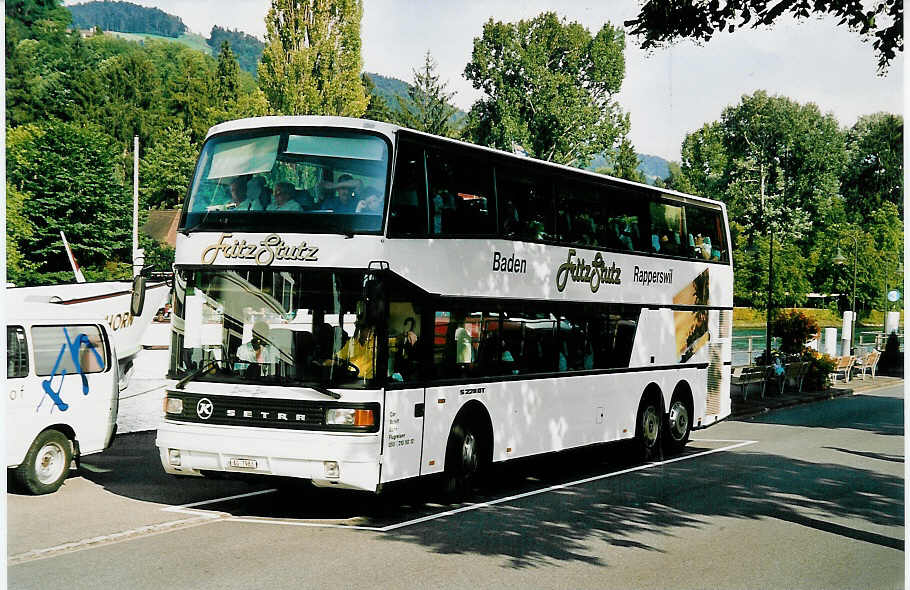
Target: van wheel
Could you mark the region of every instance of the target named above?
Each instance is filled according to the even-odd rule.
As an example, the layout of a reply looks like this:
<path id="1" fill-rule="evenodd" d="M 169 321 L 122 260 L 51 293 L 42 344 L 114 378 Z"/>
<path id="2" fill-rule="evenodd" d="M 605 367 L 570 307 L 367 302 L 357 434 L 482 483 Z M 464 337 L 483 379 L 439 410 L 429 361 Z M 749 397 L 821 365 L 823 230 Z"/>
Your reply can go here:
<path id="1" fill-rule="evenodd" d="M 675 398 L 671 403 L 670 410 L 666 416 L 664 436 L 663 440 L 665 451 L 670 454 L 680 453 L 688 441 L 691 431 L 691 413 L 686 403 L 682 399 Z"/>
<path id="2" fill-rule="evenodd" d="M 660 445 L 662 419 L 659 406 L 654 402 L 653 399 L 644 399 L 641 403 L 638 413 L 636 424 L 636 443 L 638 447 L 638 452 L 640 457 L 645 460 L 650 459 L 656 455 Z"/>
<path id="3" fill-rule="evenodd" d="M 459 500 L 468 496 L 476 480 L 481 467 L 481 449 L 480 442 L 473 428 L 467 424 L 457 423 L 453 427 L 448 440 L 445 467 L 445 492 L 450 498 Z"/>
<path id="4" fill-rule="evenodd" d="M 67 477 L 72 459 L 71 443 L 68 438 L 58 431 L 51 429 L 41 433 L 32 444 L 23 462 L 16 470 L 16 479 L 22 488 L 32 494 L 37 495 L 52 493 L 58 489 Z"/>

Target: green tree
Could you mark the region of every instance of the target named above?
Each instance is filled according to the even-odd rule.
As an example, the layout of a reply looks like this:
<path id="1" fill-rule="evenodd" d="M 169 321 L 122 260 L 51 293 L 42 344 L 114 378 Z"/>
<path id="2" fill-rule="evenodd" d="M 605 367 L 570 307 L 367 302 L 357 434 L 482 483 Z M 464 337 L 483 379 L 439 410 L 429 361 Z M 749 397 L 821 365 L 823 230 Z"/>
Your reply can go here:
<path id="1" fill-rule="evenodd" d="M 760 293 L 767 293 L 771 236 L 774 240 L 774 265 L 773 305 L 797 301 L 811 289 L 815 263 L 804 255 L 824 232 L 840 208 L 839 175 L 846 157 L 843 135 L 832 115 L 822 115 L 815 104 L 801 105 L 789 99 L 758 91 L 724 110 L 720 120 L 706 125 L 686 137 L 682 149 L 682 172 L 696 193 L 727 202 L 730 219 L 739 228 L 734 237 L 735 296 L 761 308 Z"/>
<path id="2" fill-rule="evenodd" d="M 901 116 L 887 113 L 879 113 L 861 117 L 846 135 L 847 162 L 841 179 L 841 190 L 847 211 L 859 222 L 866 221 L 886 202 L 894 203 L 902 217 L 903 211 L 903 120 Z"/>
<path id="3" fill-rule="evenodd" d="M 457 109 L 450 103 L 454 94 L 446 91 L 447 84 L 440 81 L 440 77 L 436 72 L 437 63 L 433 60 L 431 54 L 427 50 L 423 67 L 419 70 L 413 70 L 413 84 L 409 86 L 407 99 L 397 95 L 398 111 L 395 115 L 397 123 L 406 127 L 440 136 L 455 137 L 458 131 L 451 120 Z"/>
<path id="4" fill-rule="evenodd" d="M 15 190 L 31 195 L 24 202 L 24 215 L 31 228 L 31 235 L 23 235 L 22 257 L 42 272 L 64 271 L 70 268 L 60 240 L 59 231 L 64 229 L 77 258 L 83 266 L 100 268 L 110 261 L 129 260 L 129 229 L 131 225 L 131 206 L 119 159 L 119 146 L 97 126 L 51 121 L 43 124 L 18 127 L 7 130 L 7 168 L 8 180 Z"/>
<path id="5" fill-rule="evenodd" d="M 649 0 L 643 4 L 637 17 L 623 23 L 630 28 L 630 33 L 640 38 L 644 49 L 664 46 L 681 39 L 688 38 L 707 43 L 717 32 L 730 31 L 747 26 L 754 28 L 771 26 L 779 17 L 786 14 L 799 20 L 817 16 L 830 15 L 836 17 L 839 25 L 846 25 L 866 39 L 872 38 L 878 57 L 880 70 L 885 71 L 897 53 L 903 50 L 903 2 L 899 0 L 880 0 L 871 4 L 850 0 L 786 0 L 779 2 L 764 0 L 735 0 L 706 2 L 699 0 L 677 0 L 671 3 L 664 0 Z"/>
<path id="6" fill-rule="evenodd" d="M 6 253 L 7 277 L 10 282 L 19 284 L 36 269 L 37 265 L 26 258 L 23 253 L 27 243 L 34 234 L 32 226 L 25 215 L 25 201 L 30 197 L 27 193 L 20 191 L 12 184 L 7 181 L 6 186 Z"/>
<path id="7" fill-rule="evenodd" d="M 579 23 L 560 20 L 555 13 L 547 12 L 532 19 L 511 23 L 489 21 L 484 25 L 482 36 L 474 39 L 472 57 L 465 70 L 465 77 L 485 95 L 473 105 L 468 118 L 467 133 L 474 142 L 510 151 L 519 146 L 533 157 L 565 164 L 588 165 L 595 154 L 608 153 L 619 147 L 629 130 L 629 119 L 613 97 L 619 92 L 624 75 L 624 38 L 621 30 L 607 24 L 594 36 Z"/>
<path id="8" fill-rule="evenodd" d="M 179 207 L 182 203 L 192 177 L 199 148 L 192 142 L 189 131 L 181 127 L 169 127 L 157 136 L 151 147 L 143 152 L 140 163 L 140 204 L 142 208 L 167 209 Z"/>
<path id="9" fill-rule="evenodd" d="M 386 101 L 376 90 L 376 86 L 371 77 L 367 72 L 360 74 L 362 82 L 369 100 L 366 110 L 362 116 L 366 119 L 383 122 L 395 122 L 394 116 Z"/>
<path id="10" fill-rule="evenodd" d="M 272 112 L 287 115 L 312 114 L 360 117 L 367 107 L 368 98 L 360 79 L 360 72 L 362 68 L 360 30 L 362 11 L 362 0 L 273 0 L 266 18 L 266 46 L 259 65 L 259 83 L 267 98 Z"/>
<path id="11" fill-rule="evenodd" d="M 232 102 L 237 100 L 239 88 L 239 67 L 228 41 L 223 40 L 218 57 L 218 61 L 216 77 L 215 92 L 216 97 L 221 101 L 226 102 Z"/>

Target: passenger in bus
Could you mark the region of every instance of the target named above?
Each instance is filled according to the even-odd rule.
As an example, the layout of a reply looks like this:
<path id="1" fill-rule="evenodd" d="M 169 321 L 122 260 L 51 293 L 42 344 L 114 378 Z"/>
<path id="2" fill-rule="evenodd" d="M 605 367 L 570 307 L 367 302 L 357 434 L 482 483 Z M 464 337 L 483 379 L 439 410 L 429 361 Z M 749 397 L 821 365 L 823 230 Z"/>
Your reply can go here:
<path id="1" fill-rule="evenodd" d="M 259 211 L 264 210 L 270 201 L 270 196 L 268 192 L 267 186 L 264 178 L 260 176 L 254 176 L 247 182 L 246 196 L 246 200 L 250 205 L 249 210 L 254 211 Z"/>
<path id="2" fill-rule="evenodd" d="M 362 183 L 348 174 L 343 174 L 338 177 L 338 182 L 323 182 L 319 185 L 321 189 L 334 191 L 334 195 L 327 198 L 321 203 L 320 208 L 330 210 L 337 213 L 352 213 L 356 212 L 359 199 L 358 193 L 362 187 Z"/>
<path id="3" fill-rule="evenodd" d="M 463 364 L 470 364 L 473 360 L 473 351 L 472 347 L 471 336 L 465 326 L 464 318 L 457 319 L 457 325 L 454 336 L 456 348 L 456 363 Z"/>
<path id="4" fill-rule="evenodd" d="M 249 369 L 253 367 L 253 372 L 256 376 L 261 375 L 267 375 L 269 366 L 272 362 L 272 357 L 270 349 L 268 345 L 269 340 L 270 328 L 266 322 L 260 320 L 255 322 L 253 327 L 251 340 L 239 346 L 236 352 L 236 356 L 238 360 L 243 362 L 237 364 L 236 369 L 247 371 L 247 375 L 250 375 Z"/>
<path id="5" fill-rule="evenodd" d="M 357 214 L 374 215 L 378 215 L 382 213 L 382 199 L 377 189 L 370 187 L 364 191 L 365 196 L 357 204 L 355 211 Z"/>
<path id="6" fill-rule="evenodd" d="M 294 200 L 295 192 L 294 186 L 289 182 L 280 182 L 275 186 L 274 195 L 274 199 L 265 210 L 270 211 L 302 211 L 302 208 L 298 202 Z"/>
<path id="7" fill-rule="evenodd" d="M 418 337 L 414 330 L 415 326 L 415 322 L 414 318 L 409 316 L 404 320 L 402 333 L 397 337 L 397 347 L 394 366 L 395 372 L 401 375 L 405 381 L 415 376 L 417 365 L 417 345 Z"/>

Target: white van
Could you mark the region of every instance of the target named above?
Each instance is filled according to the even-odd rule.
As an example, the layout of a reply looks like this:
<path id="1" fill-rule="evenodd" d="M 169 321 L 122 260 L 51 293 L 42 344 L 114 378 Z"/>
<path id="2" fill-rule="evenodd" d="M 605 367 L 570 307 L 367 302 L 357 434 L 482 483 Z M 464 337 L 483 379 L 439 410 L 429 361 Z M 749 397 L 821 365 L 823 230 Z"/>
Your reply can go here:
<path id="1" fill-rule="evenodd" d="M 60 315 L 59 305 L 25 304 L 7 312 L 7 359 L 6 440 L 8 469 L 14 469 L 15 482 L 24 490 L 35 495 L 55 492 L 65 481 L 74 458 L 77 463 L 81 456 L 102 451 L 111 445 L 115 433 L 119 398 L 117 356 L 108 328 L 103 320 Z"/>

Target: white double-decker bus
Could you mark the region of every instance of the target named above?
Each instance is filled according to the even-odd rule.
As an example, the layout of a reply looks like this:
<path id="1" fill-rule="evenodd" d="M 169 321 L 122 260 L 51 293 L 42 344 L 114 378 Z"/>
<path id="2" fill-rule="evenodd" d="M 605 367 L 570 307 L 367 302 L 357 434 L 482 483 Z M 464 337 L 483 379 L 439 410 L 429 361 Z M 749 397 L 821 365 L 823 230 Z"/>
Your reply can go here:
<path id="1" fill-rule="evenodd" d="M 376 491 L 389 482 L 441 473 L 455 489 L 467 489 L 475 475 L 493 462 L 631 438 L 643 454 L 681 451 L 693 429 L 706 427 L 729 415 L 733 279 L 726 212 L 722 203 L 526 158 L 373 121 L 319 117 L 269 117 L 228 122 L 212 128 L 203 147 L 181 219 L 176 252 L 176 278 L 169 375 L 178 382 L 168 389 L 157 441 L 163 466 L 171 474 L 234 472 L 307 478 L 317 485 Z"/>

